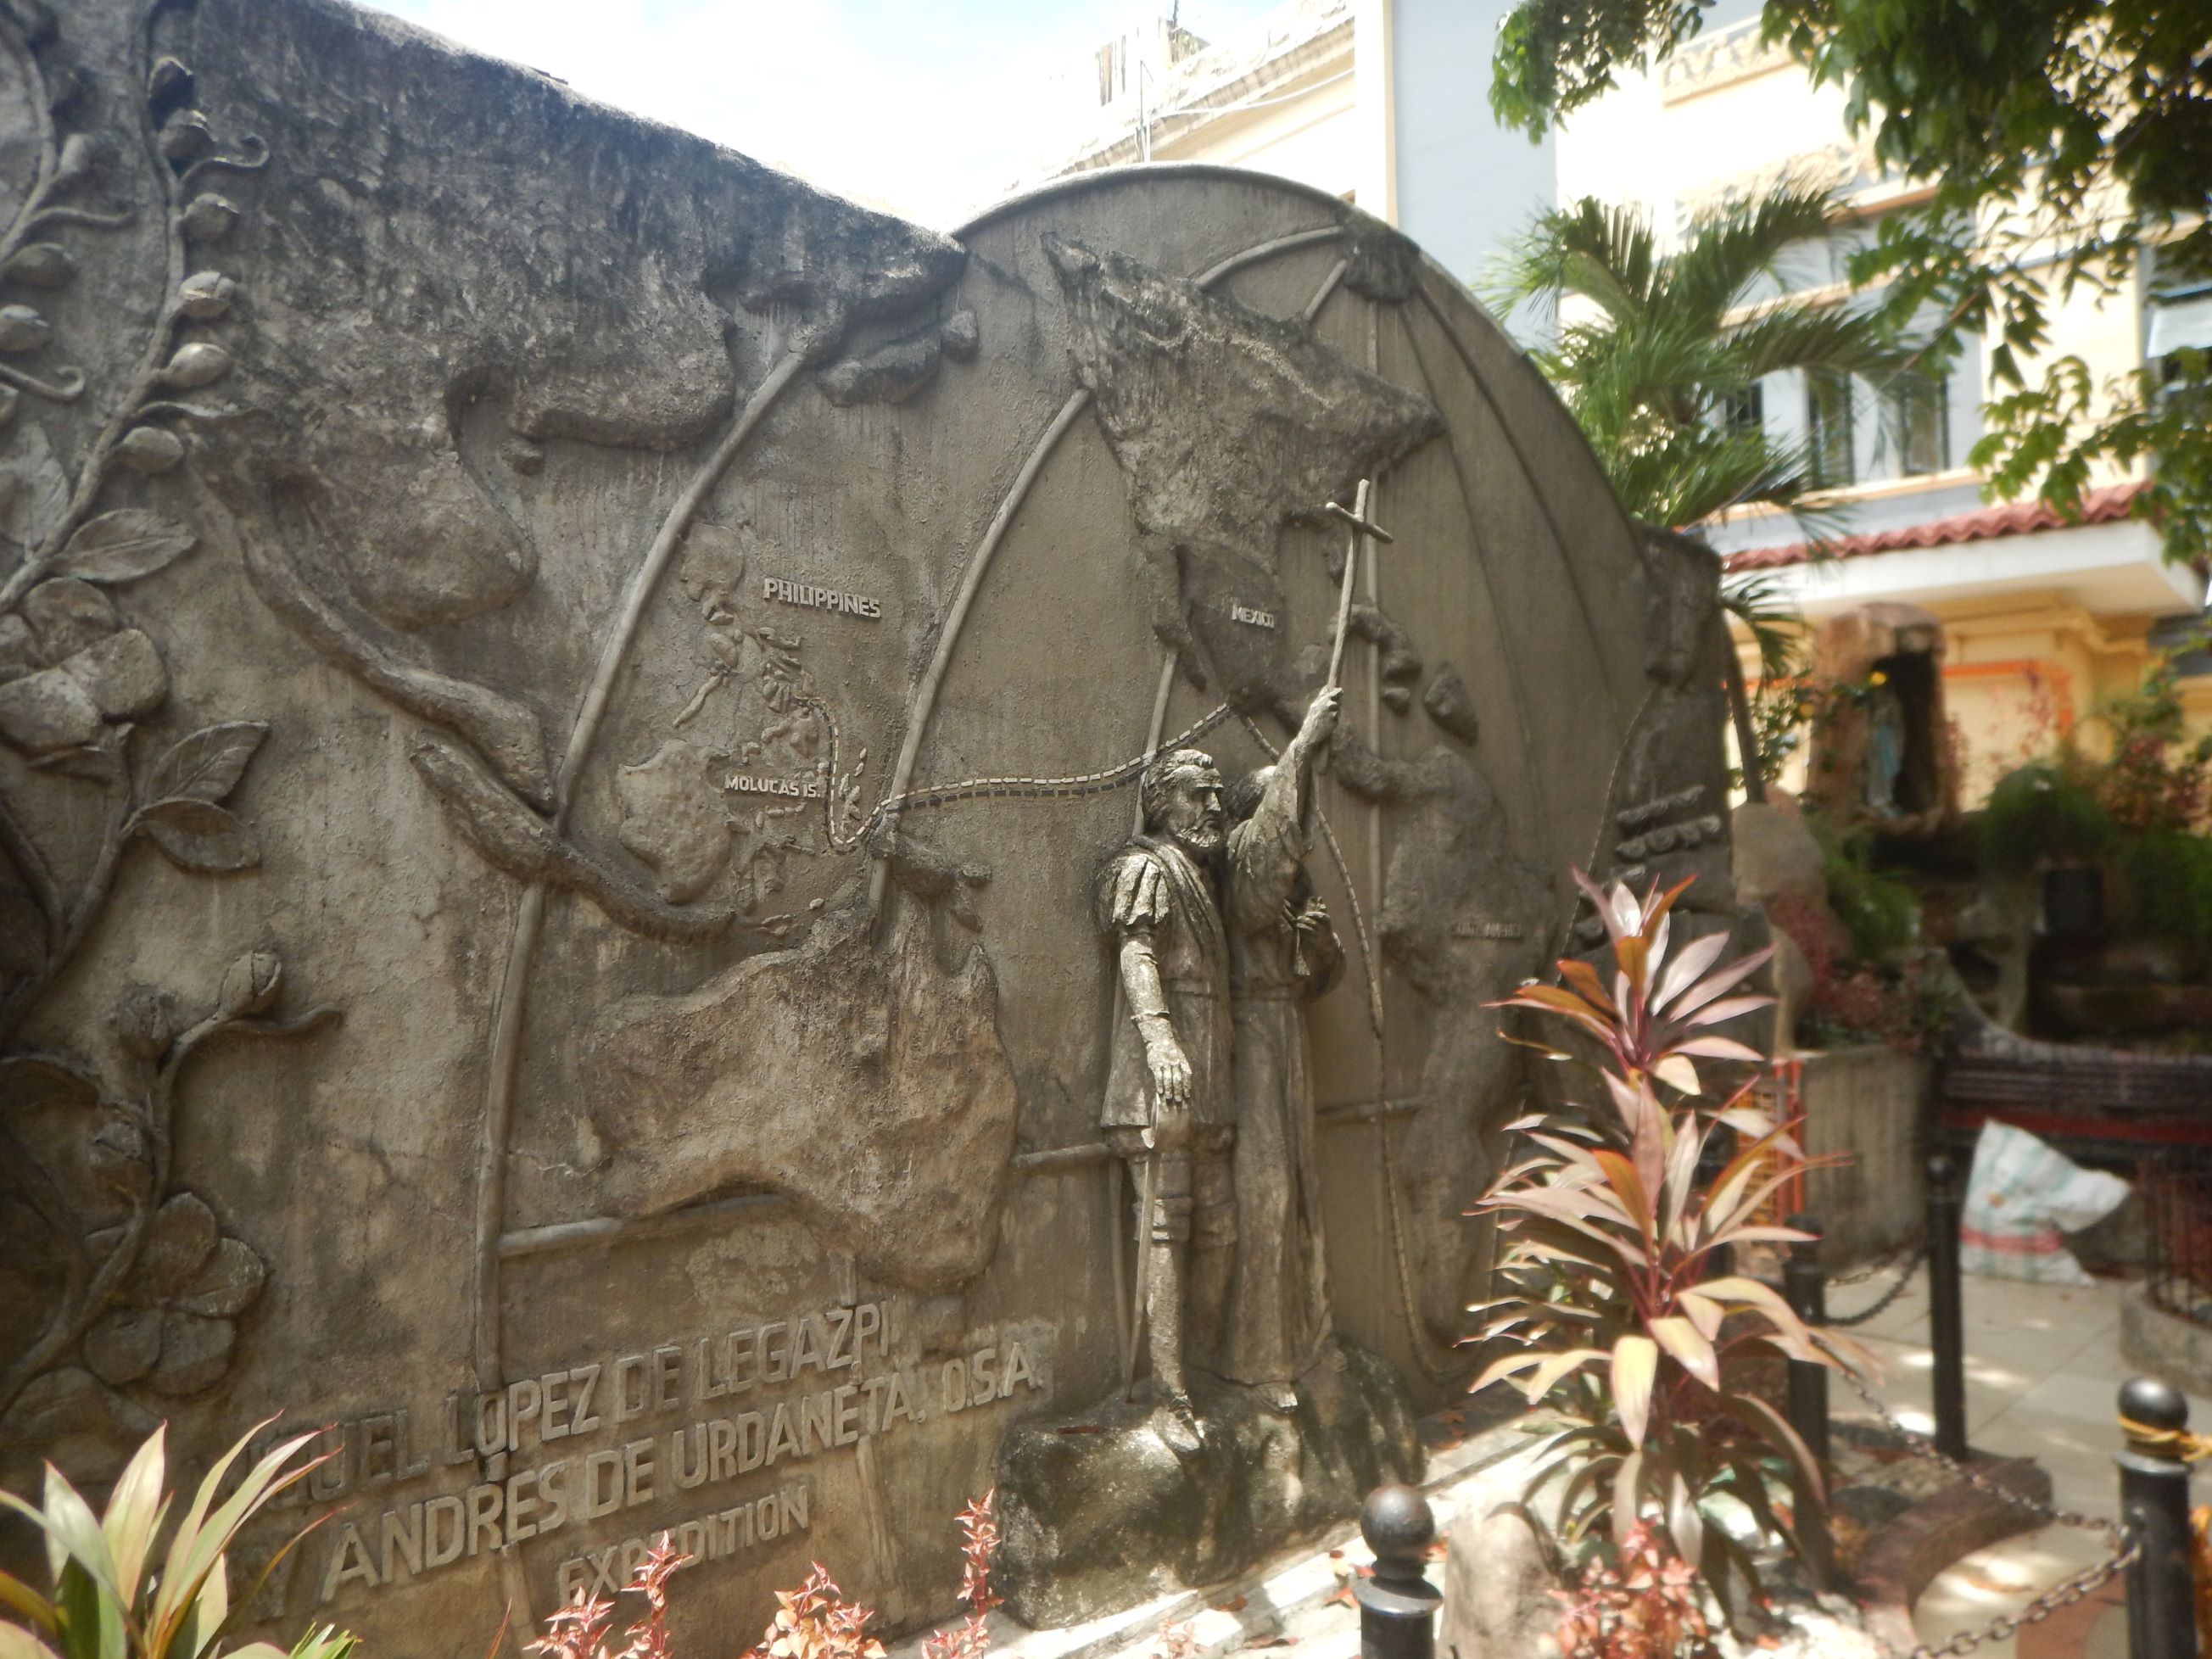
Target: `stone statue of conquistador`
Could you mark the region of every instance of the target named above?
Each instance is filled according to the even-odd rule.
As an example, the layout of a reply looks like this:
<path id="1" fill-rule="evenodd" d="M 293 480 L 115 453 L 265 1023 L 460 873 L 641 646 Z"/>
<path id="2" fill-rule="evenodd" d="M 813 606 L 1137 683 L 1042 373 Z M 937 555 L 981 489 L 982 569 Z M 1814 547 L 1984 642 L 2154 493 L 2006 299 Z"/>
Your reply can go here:
<path id="1" fill-rule="evenodd" d="M 1129 1162 L 1139 1197 L 1144 1246 L 1139 1289 L 1150 1324 L 1149 1352 L 1163 1439 L 1182 1454 L 1197 1450 L 1200 1435 L 1184 1374 L 1184 1331 L 1220 1328 L 1233 1268 L 1237 1220 L 1230 1159 L 1235 1129 L 1229 1085 L 1231 1030 L 1228 953 L 1214 864 L 1224 840 L 1221 778 L 1210 755 L 1182 748 L 1158 757 L 1139 781 L 1143 830 L 1102 867 L 1094 890 L 1097 921 L 1115 956 L 1127 1017 L 1114 1031 L 1101 1122 L 1109 1145 Z"/>

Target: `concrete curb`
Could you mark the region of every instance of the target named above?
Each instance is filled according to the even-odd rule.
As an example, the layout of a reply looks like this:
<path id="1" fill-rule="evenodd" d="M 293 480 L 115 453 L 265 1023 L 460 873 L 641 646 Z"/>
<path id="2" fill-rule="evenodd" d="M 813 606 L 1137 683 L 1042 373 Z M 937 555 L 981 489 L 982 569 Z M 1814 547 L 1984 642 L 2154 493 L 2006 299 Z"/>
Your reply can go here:
<path id="1" fill-rule="evenodd" d="M 1155 1649 L 1158 1632 L 1165 1625 L 1191 1624 L 1194 1659 L 1230 1653 L 1279 1631 L 1286 1620 L 1322 1606 L 1346 1582 L 1339 1570 L 1346 1563 L 1364 1566 L 1372 1562 L 1354 1522 L 1347 1522 L 1319 1537 L 1291 1547 L 1246 1575 L 1218 1585 L 1171 1593 L 1080 1626 L 1032 1632 L 999 1611 L 990 1616 L 993 1659 L 1143 1659 Z M 1531 1443 L 1516 1419 L 1470 1434 L 1455 1445 L 1431 1451 L 1422 1486 L 1436 1513 L 1438 1537 L 1443 1536 L 1462 1501 L 1458 1494 Z M 918 1632 L 889 1644 L 889 1659 L 920 1659 L 925 1632 Z M 1308 1645 L 1299 1650 L 1304 1659 L 1325 1659 Z M 1234 1613 L 1223 1605 L 1242 1601 Z"/>
<path id="2" fill-rule="evenodd" d="M 2040 1523 L 2022 1508 L 1971 1486 L 1959 1486 L 1917 1504 L 1870 1538 L 1861 1556 L 1854 1587 L 1869 1634 L 1893 1652 L 1911 1652 L 1920 1642 L 1911 1617 L 1914 1606 L 1932 1579 L 1962 1557 L 2002 1539 L 2035 1529 Z M 2049 1504 L 2052 1489 L 2050 1474 L 2031 1458 L 1995 1458 L 1977 1454 L 1973 1466 L 1977 1473 L 2032 1503 Z"/>

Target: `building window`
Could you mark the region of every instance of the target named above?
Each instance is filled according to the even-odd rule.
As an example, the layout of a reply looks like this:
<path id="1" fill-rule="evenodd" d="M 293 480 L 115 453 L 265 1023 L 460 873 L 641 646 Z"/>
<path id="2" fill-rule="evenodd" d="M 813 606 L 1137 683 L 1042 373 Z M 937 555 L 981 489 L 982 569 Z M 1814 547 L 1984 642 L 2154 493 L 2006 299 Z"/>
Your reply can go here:
<path id="1" fill-rule="evenodd" d="M 1855 478 L 1852 384 L 1849 375 L 1832 369 L 1808 372 L 1807 398 L 1808 453 L 1812 482 L 1815 488 L 1832 489 L 1850 484 Z"/>
<path id="2" fill-rule="evenodd" d="M 1718 405 L 1718 417 L 1723 429 L 1731 436 L 1740 435 L 1755 438 L 1762 434 L 1765 428 L 1763 385 L 1755 381 L 1748 386 L 1723 394 Z"/>
<path id="3" fill-rule="evenodd" d="M 1948 461 L 1948 382 L 1944 377 L 1907 374 L 1893 381 L 1884 392 L 1886 434 L 1895 446 L 1899 477 L 1923 476 L 1943 471 Z"/>

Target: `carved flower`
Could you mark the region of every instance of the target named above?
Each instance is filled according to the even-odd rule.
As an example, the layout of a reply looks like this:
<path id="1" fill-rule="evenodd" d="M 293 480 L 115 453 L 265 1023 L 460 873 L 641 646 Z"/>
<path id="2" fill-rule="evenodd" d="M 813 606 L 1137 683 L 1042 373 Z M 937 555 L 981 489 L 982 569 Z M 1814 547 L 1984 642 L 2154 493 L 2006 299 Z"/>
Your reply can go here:
<path id="1" fill-rule="evenodd" d="M 143 1381 L 157 1392 L 175 1397 L 195 1393 L 216 1382 L 228 1368 L 235 1342 L 235 1317 L 258 1298 L 266 1272 L 258 1256 L 240 1239 L 223 1236 L 212 1210 L 192 1193 L 172 1197 L 153 1218 L 137 1261 L 126 1274 L 110 1310 L 94 1323 L 84 1339 L 84 1361 L 96 1376 L 112 1386 Z M 96 1256 L 104 1255 L 121 1241 L 122 1228 L 94 1233 L 88 1241 Z"/>
<path id="2" fill-rule="evenodd" d="M 169 687 L 160 652 L 144 631 L 127 625 L 100 586 L 72 576 L 41 582 L 27 595 L 20 615 L 0 621 L 0 738 L 32 754 L 88 745 L 98 739 L 103 724 L 134 720 L 161 705 Z"/>
<path id="3" fill-rule="evenodd" d="M 282 959 L 271 951 L 257 950 L 240 956 L 231 963 L 222 979 L 218 997 L 218 1012 L 228 1018 L 238 1018 L 262 1012 L 273 1001 L 282 980 Z"/>

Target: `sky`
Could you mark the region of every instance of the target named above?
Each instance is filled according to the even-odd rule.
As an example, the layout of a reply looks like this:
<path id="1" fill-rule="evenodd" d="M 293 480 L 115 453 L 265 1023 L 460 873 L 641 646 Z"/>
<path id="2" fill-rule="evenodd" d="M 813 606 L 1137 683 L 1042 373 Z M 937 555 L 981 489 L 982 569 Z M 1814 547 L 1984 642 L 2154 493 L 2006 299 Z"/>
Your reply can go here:
<path id="1" fill-rule="evenodd" d="M 836 192 L 939 228 L 951 228 L 1073 148 L 1097 120 L 1096 80 L 1084 78 L 1096 49 L 1147 11 L 1139 0 L 362 0 L 471 48 L 553 75 L 585 95 L 707 137 Z M 1282 0 L 1181 0 L 1180 23 L 1208 41 L 1221 40 Z"/>

